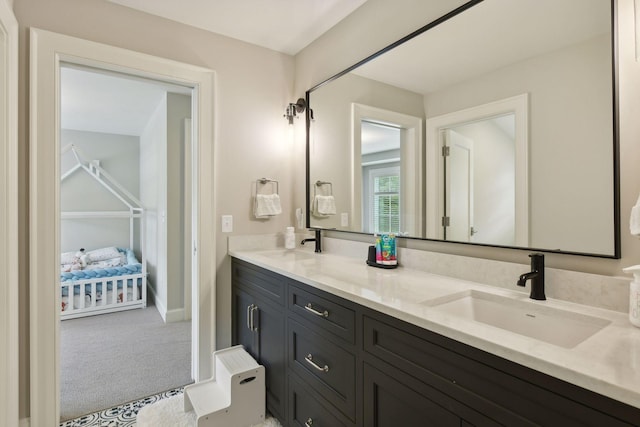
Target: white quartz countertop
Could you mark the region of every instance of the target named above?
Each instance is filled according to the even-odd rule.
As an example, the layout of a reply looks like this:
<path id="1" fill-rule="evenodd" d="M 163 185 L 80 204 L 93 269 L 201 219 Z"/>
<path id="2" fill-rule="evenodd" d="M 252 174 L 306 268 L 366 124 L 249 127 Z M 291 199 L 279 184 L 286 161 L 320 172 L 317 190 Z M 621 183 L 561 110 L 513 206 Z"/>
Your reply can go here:
<path id="1" fill-rule="evenodd" d="M 526 294 L 517 290 L 511 290 L 429 273 L 402 267 L 388 270 L 370 267 L 362 259 L 323 253 L 318 254 L 305 250 L 289 251 L 279 249 L 254 251 L 232 250 L 230 256 L 243 260 L 372 309 L 531 368 L 631 405 L 640 408 L 640 329 L 632 326 L 623 313 L 558 300 L 534 301 L 528 298 L 529 283 Z M 476 290 L 586 315 L 609 320 L 610 324 L 572 348 L 565 348 L 489 325 L 442 312 L 422 302 L 468 290 Z"/>

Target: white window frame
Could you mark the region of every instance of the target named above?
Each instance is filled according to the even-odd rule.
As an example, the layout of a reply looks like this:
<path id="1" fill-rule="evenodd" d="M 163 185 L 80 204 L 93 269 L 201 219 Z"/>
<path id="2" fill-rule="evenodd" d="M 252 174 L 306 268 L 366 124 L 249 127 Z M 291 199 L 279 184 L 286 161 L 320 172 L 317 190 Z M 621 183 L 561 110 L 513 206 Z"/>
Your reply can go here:
<path id="1" fill-rule="evenodd" d="M 369 230 L 374 233 L 376 233 L 375 226 L 375 218 L 373 209 L 375 201 L 374 199 L 376 194 L 374 188 L 375 178 L 382 176 L 396 175 L 396 176 L 400 177 L 400 165 L 395 166 L 388 166 L 370 169 L 369 169 L 367 178 L 368 184 L 367 206 Z M 399 226 L 401 232 L 402 229 L 402 188 L 400 188 L 398 193 L 397 193 L 400 199 Z"/>

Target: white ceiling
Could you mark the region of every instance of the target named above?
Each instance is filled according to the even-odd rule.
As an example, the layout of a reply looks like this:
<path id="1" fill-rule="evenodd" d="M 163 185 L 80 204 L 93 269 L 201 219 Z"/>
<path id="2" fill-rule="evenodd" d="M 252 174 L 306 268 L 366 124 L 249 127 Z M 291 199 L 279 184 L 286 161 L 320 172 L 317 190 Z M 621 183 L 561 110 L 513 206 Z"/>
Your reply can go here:
<path id="1" fill-rule="evenodd" d="M 74 68 L 63 66 L 61 70 L 61 128 L 86 131 L 139 136 L 164 97 L 167 91 L 178 93 L 190 94 L 190 89 L 114 73 L 108 73 L 95 70 Z"/>
<path id="2" fill-rule="evenodd" d="M 294 55 L 359 7 L 368 0 L 179 0 L 108 0 L 115 3 L 233 38 L 281 52 Z"/>
<path id="3" fill-rule="evenodd" d="M 420 94 L 429 94 L 476 76 L 555 50 L 596 37 L 610 32 L 610 23 L 602 17 L 610 14 L 610 2 L 600 0 L 487 0 L 383 55 L 353 71 L 357 75 L 382 82 Z"/>
<path id="4" fill-rule="evenodd" d="M 400 147 L 400 128 L 377 123 L 366 121 L 361 122 L 361 152 L 363 155 L 397 149 Z"/>
<path id="5" fill-rule="evenodd" d="M 288 54 L 295 54 L 368 0 L 146 0 L 108 0 L 114 3 L 139 10 Z M 156 82 L 92 70 L 63 67 L 61 75 L 61 128 L 68 129 L 139 136 L 167 91 L 182 93 L 191 93 L 184 88 L 170 87 Z"/>

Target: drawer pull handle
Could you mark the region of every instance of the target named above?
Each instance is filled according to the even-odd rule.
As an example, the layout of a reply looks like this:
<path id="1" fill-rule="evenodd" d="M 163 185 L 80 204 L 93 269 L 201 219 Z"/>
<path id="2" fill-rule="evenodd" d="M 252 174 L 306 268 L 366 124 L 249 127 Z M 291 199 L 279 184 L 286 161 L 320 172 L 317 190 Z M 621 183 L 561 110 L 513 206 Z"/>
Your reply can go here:
<path id="1" fill-rule="evenodd" d="M 318 316 L 326 318 L 329 316 L 329 312 L 326 310 L 322 311 L 324 312 L 317 311 L 319 310 L 314 309 L 311 303 L 307 303 L 305 307 L 304 308 L 308 311 Z"/>
<path id="2" fill-rule="evenodd" d="M 306 362 L 310 364 L 312 366 L 317 370 L 319 371 L 328 372 L 329 371 L 329 367 L 326 365 L 325 365 L 322 367 L 318 365 L 313 361 L 313 357 L 312 354 L 308 354 L 305 358 Z"/>
<path id="3" fill-rule="evenodd" d="M 306 422 L 305 423 L 305 427 L 312 427 L 313 423 L 313 422 L 312 418 L 308 418 Z"/>

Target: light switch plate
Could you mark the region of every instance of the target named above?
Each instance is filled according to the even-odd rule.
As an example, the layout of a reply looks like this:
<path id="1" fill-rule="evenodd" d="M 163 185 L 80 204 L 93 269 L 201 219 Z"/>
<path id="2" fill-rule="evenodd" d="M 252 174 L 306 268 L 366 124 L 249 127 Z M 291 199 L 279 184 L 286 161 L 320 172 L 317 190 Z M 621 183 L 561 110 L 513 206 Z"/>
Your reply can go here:
<path id="1" fill-rule="evenodd" d="M 341 226 L 346 227 L 349 225 L 349 218 L 348 213 L 341 213 Z"/>
<path id="2" fill-rule="evenodd" d="M 297 221 L 297 226 L 299 229 L 303 229 L 304 227 L 304 215 L 301 208 L 297 208 L 295 213 Z"/>
<path id="3" fill-rule="evenodd" d="M 232 215 L 222 215 L 221 224 L 222 232 L 229 233 L 233 231 L 233 219 Z"/>

